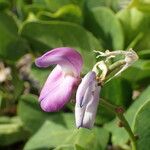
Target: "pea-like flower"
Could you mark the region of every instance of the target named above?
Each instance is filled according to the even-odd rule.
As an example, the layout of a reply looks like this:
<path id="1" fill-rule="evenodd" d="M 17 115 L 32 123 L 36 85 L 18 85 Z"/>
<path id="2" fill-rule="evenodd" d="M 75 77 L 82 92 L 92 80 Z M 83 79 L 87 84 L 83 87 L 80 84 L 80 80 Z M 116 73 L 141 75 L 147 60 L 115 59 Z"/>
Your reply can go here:
<path id="1" fill-rule="evenodd" d="M 106 52 L 94 51 L 99 54 L 97 57 L 104 57 L 105 59 L 96 63 L 91 71 L 86 74 L 80 83 L 81 77 L 80 79 L 80 74 L 82 67 L 83 63 L 81 55 L 75 50 L 71 48 L 67 47 L 60 47 L 62 48 L 57 48 L 50 51 L 46 53 L 42 56 L 36 59 L 35 64 L 39 67 L 48 67 L 51 65 L 56 64 L 56 66 L 50 74 L 41 91 L 39 99 L 41 107 L 44 111 L 51 112 L 57 111 L 61 109 L 69 100 L 74 90 L 77 89 L 76 96 L 75 114 L 76 124 L 77 127 L 92 128 L 94 124 L 97 110 L 99 102 L 99 97 L 102 84 L 109 82 L 113 78 L 117 76 L 126 69 L 138 59 L 137 54 L 132 50 L 127 51 L 119 50 L 111 52 L 107 50 Z M 108 67 L 107 62 L 112 58 L 113 58 L 119 55 L 123 55 L 124 59 L 115 62 Z M 122 68 L 116 73 L 111 77 L 107 80 L 107 75 L 114 70 L 122 66 Z"/>
<path id="2" fill-rule="evenodd" d="M 98 82 L 96 80 L 96 73 L 92 71 L 85 75 L 77 90 L 76 96 L 76 100 L 75 113 L 76 125 L 78 128 L 83 127 L 88 128 L 92 128 L 94 124 L 96 114 L 98 105 L 99 103 L 99 95 L 101 87 L 99 85 L 98 87 Z"/>
<path id="3" fill-rule="evenodd" d="M 40 57 L 36 59 L 35 64 L 39 67 L 48 67 L 51 65 L 56 64 L 56 66 L 50 74 L 41 91 L 39 98 L 40 104 L 42 109 L 47 112 L 54 112 L 60 110 L 69 100 L 71 96 L 73 91 L 77 86 L 79 84 L 80 78 L 80 72 L 82 68 L 83 61 L 81 55 L 75 50 L 71 48 L 67 47 L 60 47 L 62 48 L 57 48 L 50 51 L 49 51 Z"/>

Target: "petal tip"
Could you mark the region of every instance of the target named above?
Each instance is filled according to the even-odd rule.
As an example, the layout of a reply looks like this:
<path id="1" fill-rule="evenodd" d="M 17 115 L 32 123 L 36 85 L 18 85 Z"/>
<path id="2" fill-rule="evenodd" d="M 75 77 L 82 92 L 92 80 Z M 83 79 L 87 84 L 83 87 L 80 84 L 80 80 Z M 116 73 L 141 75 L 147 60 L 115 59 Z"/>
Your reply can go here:
<path id="1" fill-rule="evenodd" d="M 46 64 L 42 63 L 40 56 L 39 59 L 38 57 L 35 61 L 35 65 L 38 67 L 48 67 L 44 65 Z"/>
<path id="2" fill-rule="evenodd" d="M 40 105 L 42 110 L 45 112 L 58 112 L 61 108 L 56 107 L 52 106 L 51 107 L 42 103 Z"/>

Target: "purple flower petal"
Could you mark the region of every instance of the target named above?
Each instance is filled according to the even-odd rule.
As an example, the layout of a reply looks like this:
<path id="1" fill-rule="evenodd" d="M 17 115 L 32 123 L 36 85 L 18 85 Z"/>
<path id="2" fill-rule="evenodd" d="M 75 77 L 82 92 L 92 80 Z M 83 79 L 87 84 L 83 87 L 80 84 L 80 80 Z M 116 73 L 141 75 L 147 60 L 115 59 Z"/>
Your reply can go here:
<path id="1" fill-rule="evenodd" d="M 54 64 L 58 64 L 57 65 L 54 69 L 49 76 L 42 89 L 39 98 L 42 109 L 49 112 L 57 111 L 62 108 L 65 104 L 67 102 L 68 102 L 71 95 L 75 86 L 77 86 L 77 85 L 79 81 L 80 72 L 83 64 L 81 55 L 78 52 L 71 48 L 65 47 L 60 47 L 62 48 L 57 48 L 50 51 L 46 53 L 42 56 L 36 59 L 35 64 L 39 67 L 47 67 Z"/>
<path id="2" fill-rule="evenodd" d="M 57 78 L 59 78 L 57 82 L 56 80 L 57 83 L 56 84 L 54 80 L 52 83 L 51 81 L 50 86 L 44 87 L 46 89 L 50 88 L 47 93 L 45 97 L 42 99 L 41 100 L 40 105 L 41 103 L 41 107 L 44 111 L 48 112 L 52 112 L 59 111 L 69 100 L 73 91 L 74 87 L 78 81 L 77 78 L 73 77 L 68 75 L 69 76 L 63 76 L 61 75 Z M 46 84 L 49 82 L 48 80 Z M 54 82 L 54 87 L 53 85 Z M 51 87 L 52 84 L 52 89 Z"/>
<path id="3" fill-rule="evenodd" d="M 92 99 L 91 98 L 88 104 L 87 103 L 86 109 L 84 114 L 83 123 L 82 122 L 83 126 L 83 127 L 88 128 L 92 128 L 94 124 L 97 110 L 99 102 L 99 99 L 100 87 L 97 86 L 93 94 Z"/>
<path id="4" fill-rule="evenodd" d="M 76 96 L 76 104 L 79 105 L 84 105 L 80 103 L 83 103 L 83 98 L 87 89 L 90 85 L 95 79 L 96 77 L 96 73 L 92 71 L 88 73 L 87 73 L 82 80 L 82 81 L 78 88 Z"/>
<path id="5" fill-rule="evenodd" d="M 58 86 L 62 81 L 64 74 L 62 71 L 61 67 L 58 65 L 52 70 L 52 71 L 48 77 L 41 91 L 39 99 L 40 101 L 46 97 L 49 92 L 50 92 Z"/>
<path id="6" fill-rule="evenodd" d="M 76 125 L 79 129 L 79 127 L 92 128 L 95 120 L 95 116 L 96 114 L 99 101 L 99 97 L 100 87 L 98 87 L 96 79 L 95 80 L 96 74 L 93 72 L 89 72 L 83 79 L 81 83 L 78 88 L 76 96 L 75 116 L 76 120 Z"/>
<path id="7" fill-rule="evenodd" d="M 82 66 L 83 63 L 81 55 L 75 50 L 71 48 L 67 47 L 59 47 L 61 48 L 56 48 L 50 51 L 49 51 L 43 55 L 41 57 L 37 58 L 35 62 L 38 67 L 47 67 L 53 64 L 58 64 L 62 67 L 63 71 L 65 71 L 66 74 L 73 74 L 75 76 L 79 76 L 80 74 L 80 73 Z"/>
<path id="8" fill-rule="evenodd" d="M 86 90 L 85 93 L 80 102 L 76 103 L 78 102 L 76 101 L 75 111 L 76 125 L 78 128 L 82 126 L 84 115 L 86 108 L 86 106 L 90 99 L 91 100 L 92 99 L 92 95 L 91 91 L 93 90 L 91 90 L 92 88 L 91 84 Z M 78 89 L 77 92 L 78 94 Z"/>

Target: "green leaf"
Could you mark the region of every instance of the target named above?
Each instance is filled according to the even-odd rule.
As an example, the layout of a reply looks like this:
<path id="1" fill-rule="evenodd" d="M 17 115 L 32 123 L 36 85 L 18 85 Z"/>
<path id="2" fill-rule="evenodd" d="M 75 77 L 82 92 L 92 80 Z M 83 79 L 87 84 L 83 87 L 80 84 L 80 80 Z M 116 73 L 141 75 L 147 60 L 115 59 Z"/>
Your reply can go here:
<path id="1" fill-rule="evenodd" d="M 150 60 L 150 49 L 146 49 L 148 50 L 142 50 L 138 52 L 138 55 L 140 59 L 143 59 Z"/>
<path id="2" fill-rule="evenodd" d="M 74 126 L 74 118 L 73 114 L 67 113 L 49 113 L 43 112 L 41 108 L 40 109 L 40 104 L 39 104 L 37 96 L 30 94 L 28 95 L 23 95 L 20 99 L 18 109 L 18 114 L 26 127 L 29 131 L 30 129 L 31 133 L 33 133 L 37 131 L 46 120 L 48 120 L 58 123 L 56 124 L 60 124 L 67 128 L 73 128 Z"/>
<path id="3" fill-rule="evenodd" d="M 0 42 L 0 55 L 3 59 L 8 60 L 15 60 L 17 59 L 24 54 L 25 54 L 28 49 L 28 46 L 25 40 L 20 37 L 19 36 L 17 32 L 18 32 L 18 29 L 16 24 L 12 16 L 12 15 L 4 13 L 0 13 Z"/>
<path id="4" fill-rule="evenodd" d="M 76 145 L 80 146 L 82 149 L 89 150 L 91 149 L 96 150 L 100 150 L 98 149 L 104 150 L 106 147 L 108 141 L 109 135 L 109 134 L 105 129 L 99 128 L 93 128 L 92 130 L 84 129 L 86 128 L 81 128 L 77 130 L 74 130 L 74 131 L 71 136 L 66 139 L 65 144 Z"/>
<path id="5" fill-rule="evenodd" d="M 150 107 L 150 100 L 146 102 L 145 102 L 141 107 L 137 113 L 136 115 L 134 127 L 134 131 L 137 136 L 138 134 L 139 139 L 138 137 L 137 144 L 137 150 L 149 150 L 150 144 L 150 131 L 149 133 L 150 129 L 149 115 L 150 111 L 149 109 Z"/>
<path id="6" fill-rule="evenodd" d="M 134 128 L 136 115 L 138 111 L 144 103 L 150 100 L 150 86 L 144 91 L 143 91 L 139 98 L 131 105 L 127 111 L 126 110 L 125 116 L 132 129 Z M 127 133 L 124 128 L 120 128 L 116 126 L 118 125 L 116 124 L 118 119 L 116 121 L 116 119 L 110 123 L 104 126 L 111 132 L 112 132 L 112 141 L 114 145 L 118 145 L 124 148 L 127 148 L 127 145 L 126 144 L 129 139 L 129 137 Z"/>
<path id="7" fill-rule="evenodd" d="M 119 7 L 118 8 L 119 4 L 118 6 L 119 3 L 119 0 L 112 0 L 114 1 L 110 0 L 100 0 L 92 1 L 94 0 L 92 0 L 85 1 L 86 4 L 88 8 L 94 8 L 102 6 L 109 8 L 110 8 L 114 11 L 118 11 Z"/>
<path id="8" fill-rule="evenodd" d="M 84 129 L 85 128 L 70 130 L 68 130 L 57 124 L 51 123 L 53 122 L 46 121 L 43 125 L 33 137 L 29 140 L 25 146 L 24 150 L 29 149 L 27 150 L 34 149 L 44 149 L 55 148 L 55 146 L 57 150 L 65 149 L 65 148 L 73 150 L 90 150 L 91 148 L 94 150 L 100 150 L 98 149 L 104 150 L 106 147 L 108 141 L 109 135 L 107 131 L 103 129 L 99 128 L 96 128 L 92 130 Z"/>
<path id="9" fill-rule="evenodd" d="M 134 64 L 123 73 L 122 76 L 126 79 L 130 81 L 133 85 L 134 86 L 137 88 L 138 87 L 140 87 L 140 85 L 145 86 L 145 87 L 149 85 L 149 82 L 147 81 L 150 81 L 150 61 L 148 60 L 139 60 L 134 63 L 136 64 Z"/>
<path id="10" fill-rule="evenodd" d="M 117 13 L 117 17 L 118 17 L 120 21 L 124 32 L 125 38 L 125 48 L 129 47 L 130 43 L 134 40 L 137 35 L 138 37 L 139 32 L 138 32 L 140 28 L 140 24 L 143 18 L 143 16 L 141 12 L 136 9 L 124 9 L 122 10 Z"/>
<path id="11" fill-rule="evenodd" d="M 97 141 L 97 145 L 98 145 L 96 149 L 98 150 L 102 149 L 100 150 L 106 150 L 107 145 L 109 140 L 109 132 L 103 128 L 101 128 L 95 127 L 93 130 L 93 131 L 96 136 Z"/>
<path id="12" fill-rule="evenodd" d="M 25 150 L 42 149 L 47 150 L 54 147 L 59 145 L 63 143 L 66 138 L 71 134 L 71 131 L 66 129 L 62 126 L 55 123 L 49 122 L 51 121 L 46 121 L 43 125 L 31 138 L 26 144 L 24 148 L 24 150 Z"/>
<path id="13" fill-rule="evenodd" d="M 21 34 L 23 36 L 27 38 L 34 52 L 40 52 L 40 53 L 53 48 L 66 46 L 67 47 L 72 47 L 76 49 L 81 52 L 82 55 L 84 60 L 84 71 L 87 70 L 91 69 L 95 61 L 94 55 L 92 51 L 93 49 L 97 49 L 101 47 L 100 46 L 97 40 L 92 34 L 88 32 L 83 28 L 82 27 L 72 23 L 62 22 L 56 21 L 58 22 L 50 21 L 48 22 L 30 22 L 25 24 L 22 29 Z"/>
<path id="14" fill-rule="evenodd" d="M 38 16 L 39 19 L 44 20 L 50 21 L 51 20 L 59 20 L 66 21 L 74 23 L 81 24 L 83 20 L 82 19 L 82 14 L 81 10 L 78 6 L 71 4 L 70 5 L 66 5 L 62 7 L 54 13 L 53 13 L 46 11 L 40 11 L 37 16 Z"/>
<path id="15" fill-rule="evenodd" d="M 130 7 L 135 7 L 140 10 L 144 12 L 150 12 L 150 1 L 148 0 L 132 0 L 131 5 L 130 3 Z"/>
<path id="16" fill-rule="evenodd" d="M 119 106 L 123 106 L 124 108 L 128 108 L 131 103 L 132 97 L 132 89 L 130 83 L 126 80 L 120 77 L 119 77 L 112 80 L 105 85 L 103 87 L 100 94 L 100 97 L 106 100 L 107 100 L 112 103 Z M 115 115 L 109 111 L 104 107 L 100 106 L 97 113 L 96 119 L 96 123 L 101 124 L 105 123 L 113 119 L 114 119 Z"/>
<path id="17" fill-rule="evenodd" d="M 10 4 L 8 0 L 0 0 L 0 11 L 10 7 Z"/>
<path id="18" fill-rule="evenodd" d="M 135 48 L 136 51 L 139 51 L 141 49 L 149 49 L 150 45 L 149 44 L 148 38 L 149 40 L 149 33 L 150 17 L 150 13 L 145 13 L 141 11 L 140 11 L 134 7 L 135 8 L 127 9 L 123 9 L 122 11 L 118 12 L 117 16 L 121 22 L 125 37 L 125 48 Z"/>
<path id="19" fill-rule="evenodd" d="M 126 108 L 130 105 L 132 98 L 132 89 L 130 83 L 126 80 L 120 77 L 116 78 L 112 80 L 105 85 L 104 86 L 102 89 L 101 93 L 101 97 L 107 100 L 116 105 L 120 105 Z M 126 90 L 127 89 L 129 90 Z"/>
<path id="20" fill-rule="evenodd" d="M 79 9 L 82 9 L 84 1 L 82 0 L 60 0 L 62 1 L 56 0 L 35 0 L 31 2 L 23 1 L 24 0 L 19 0 L 17 4 L 17 10 L 20 17 L 24 19 L 28 14 L 32 12 L 32 13 L 37 14 L 39 13 L 41 18 L 45 20 L 49 19 L 49 20 L 56 17 L 60 19 L 63 19 L 72 21 L 77 23 L 81 23 L 80 22 L 82 19 L 80 13 L 81 15 L 81 10 Z M 74 18 L 75 20 L 72 19 Z"/>
<path id="21" fill-rule="evenodd" d="M 0 144 L 1 146 L 13 144 L 13 143 L 25 140 L 26 138 L 27 140 L 28 134 L 27 130 L 26 132 L 25 130 L 22 124 L 22 123 L 18 117 L 8 118 L 10 117 L 0 117 Z"/>
<path id="22" fill-rule="evenodd" d="M 73 131 L 73 128 L 75 128 L 74 122 L 74 115 L 66 113 L 54 113 L 56 114 L 50 113 L 42 112 L 41 108 L 39 108 L 39 105 L 37 101 L 37 97 L 33 95 L 24 95 L 19 102 L 19 104 L 18 113 L 22 120 L 26 128 L 36 134 L 31 138 L 27 144 L 26 143 L 25 149 L 43 148 L 47 149 L 51 147 L 54 147 L 66 144 L 69 145 L 78 145 L 85 148 L 86 147 L 88 142 L 95 146 L 95 148 L 101 147 L 102 149 L 103 150 L 106 146 L 108 141 L 109 135 L 107 131 L 103 129 L 99 128 L 94 128 L 92 131 L 83 129 L 83 131 L 81 130 Z M 90 138 L 85 141 L 86 140 L 80 140 L 87 136 Z M 93 140 L 93 135 L 96 140 Z M 38 141 L 43 141 L 42 144 Z"/>
<path id="23" fill-rule="evenodd" d="M 66 5 L 72 4 L 77 5 L 81 7 L 83 6 L 84 0 L 72 0 L 74 1 L 70 0 L 60 0 L 62 1 L 58 0 L 44 0 L 40 2 L 47 6 L 50 11 L 54 12 Z M 39 0 L 34 0 L 34 2 L 39 3 Z"/>
<path id="24" fill-rule="evenodd" d="M 120 23 L 113 12 L 109 9 L 104 7 L 95 7 L 87 12 L 85 20 L 85 26 L 98 38 L 100 43 L 102 43 L 104 49 L 122 49 L 124 46 L 124 41 L 123 32 Z"/>
<path id="25" fill-rule="evenodd" d="M 63 145 L 59 146 L 53 150 L 85 150 L 83 148 L 77 145 L 75 147 L 71 145 L 70 145 L 66 144 L 68 145 Z"/>

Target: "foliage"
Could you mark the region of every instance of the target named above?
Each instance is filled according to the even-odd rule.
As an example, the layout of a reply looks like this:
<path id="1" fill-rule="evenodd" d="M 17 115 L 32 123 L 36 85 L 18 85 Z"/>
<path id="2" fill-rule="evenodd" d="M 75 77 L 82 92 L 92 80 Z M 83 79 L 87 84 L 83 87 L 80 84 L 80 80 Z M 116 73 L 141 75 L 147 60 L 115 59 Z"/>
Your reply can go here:
<path id="1" fill-rule="evenodd" d="M 110 147 L 113 149 L 130 149 L 129 137 L 123 128 L 117 127 L 117 117 L 102 106 L 99 106 L 95 126 L 92 130 L 84 129 L 76 129 L 74 122 L 74 104 L 70 103 L 61 111 L 57 113 L 47 113 L 42 111 L 38 102 L 38 96 L 40 90 L 52 68 L 44 69 L 37 69 L 34 64 L 34 59 L 48 50 L 58 47 L 66 46 L 75 48 L 82 54 L 84 61 L 82 76 L 89 71 L 97 60 L 92 50 L 104 51 L 107 49 L 112 50 L 116 50 L 120 49 L 127 50 L 132 47 L 139 54 L 139 60 L 128 69 L 119 77 L 114 79 L 105 85 L 102 89 L 100 96 L 113 104 L 123 106 L 126 110 L 125 115 L 134 133 L 138 135 L 139 139 L 137 141 L 138 150 L 148 150 L 150 146 L 150 124 L 149 119 L 150 95 L 150 87 L 148 86 L 150 82 L 150 45 L 149 41 L 150 37 L 150 4 L 149 0 L 132 0 L 131 2 L 119 0 L 62 0 L 0 0 L 0 78 L 4 72 L 5 68 L 10 68 L 10 72 L 2 82 L 0 79 L 0 149 L 4 149 L 9 148 L 14 149 L 35 150 L 39 149 L 72 150 L 104 150 Z"/>

